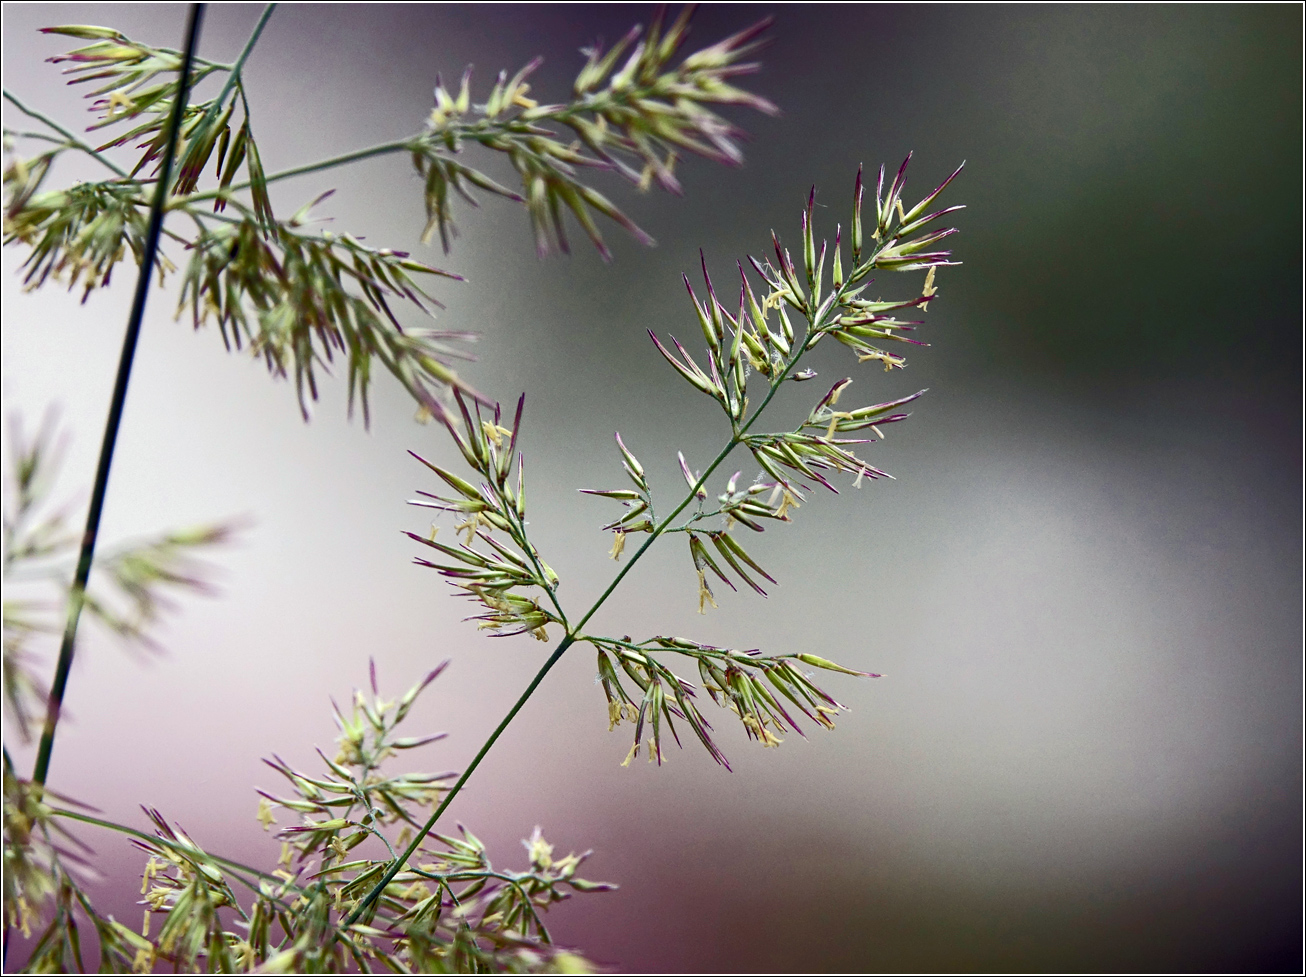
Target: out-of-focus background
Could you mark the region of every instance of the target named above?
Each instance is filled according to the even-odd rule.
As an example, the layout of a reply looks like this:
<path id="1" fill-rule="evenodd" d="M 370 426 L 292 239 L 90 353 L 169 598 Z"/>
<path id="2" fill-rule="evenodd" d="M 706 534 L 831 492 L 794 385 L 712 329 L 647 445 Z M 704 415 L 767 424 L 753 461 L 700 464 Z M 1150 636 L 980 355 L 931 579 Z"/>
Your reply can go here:
<path id="1" fill-rule="evenodd" d="M 471 281 L 439 286 L 443 325 L 483 334 L 471 381 L 506 401 L 525 389 L 532 527 L 572 606 L 587 605 L 613 570 L 600 526 L 613 506 L 574 491 L 622 483 L 611 432 L 620 430 L 667 497 L 679 490 L 676 449 L 701 466 L 723 437 L 720 415 L 680 382 L 647 342 L 646 327 L 691 338 L 696 328 L 679 279 L 704 253 L 722 278 L 777 231 L 793 241 L 808 188 L 817 186 L 818 231 L 847 222 L 854 171 L 914 154 L 906 196 L 915 200 L 966 159 L 947 201 L 968 204 L 923 337 L 932 343 L 891 376 L 823 348 L 818 383 L 852 374 L 859 404 L 931 388 L 869 458 L 898 479 L 811 498 L 792 524 L 766 532 L 755 553 L 782 583 L 768 600 L 729 593 L 699 618 L 689 557 L 673 542 L 634 573 L 601 618 L 614 633 L 682 633 L 739 646 L 812 651 L 889 677 L 829 682 L 851 709 L 835 730 L 762 752 L 721 717 L 731 775 L 690 744 L 661 767 L 623 767 L 630 727 L 611 734 L 588 650 L 567 654 L 451 811 L 511 866 L 535 823 L 561 850 L 594 848 L 588 874 L 622 886 L 558 908 L 554 934 L 614 969 L 644 971 L 1297 970 L 1301 965 L 1301 8 L 1297 6 L 972 7 L 710 7 L 698 12 L 690 45 L 708 44 L 768 14 L 777 20 L 752 87 L 782 106 L 783 116 L 732 115 L 753 137 L 740 170 L 686 161 L 683 200 L 599 181 L 660 243 L 650 251 L 610 229 L 611 266 L 578 244 L 574 257 L 536 261 L 522 210 L 494 199 L 463 215 L 453 254 L 428 257 Z M 343 381 L 328 382 L 312 424 L 300 421 L 292 387 L 171 317 L 176 294 L 153 296 L 137 360 L 101 538 L 110 541 L 223 516 L 252 515 L 256 525 L 219 556 L 222 597 L 188 600 L 163 635 L 167 656 L 140 664 L 88 629 L 52 767 L 51 786 L 144 827 L 137 803 L 159 808 L 209 848 L 272 867 L 279 847 L 256 823 L 254 786 L 278 786 L 259 758 L 274 752 L 306 768 L 333 737 L 329 698 L 346 699 L 375 659 L 383 687 L 399 692 L 440 659 L 454 659 L 413 722 L 452 735 L 409 761 L 424 769 L 456 769 L 468 760 L 547 654 L 530 638 L 487 640 L 400 533 L 430 524 L 404 502 L 432 479 L 405 451 L 454 462 L 440 429 L 415 425 L 411 404 L 387 375 L 375 384 L 372 430 L 345 419 Z M 246 72 L 267 171 L 411 133 L 425 120 L 435 79 L 474 63 L 481 98 L 497 71 L 545 54 L 533 94 L 564 99 L 586 42 L 617 38 L 651 8 L 604 6 L 286 5 L 275 14 Z M 13 273 L 24 254 L 4 252 L 3 403 L 32 422 L 52 403 L 75 434 L 64 485 L 88 491 L 130 294 L 130 274 L 84 304 L 58 291 L 23 295 Z M 74 43 L 34 31 L 56 23 L 106 23 L 155 44 L 180 45 L 184 6 L 5 4 L 3 82 L 35 106 L 74 123 L 85 109 L 44 60 Z M 277 184 L 273 201 L 290 210 L 331 186 L 331 228 L 418 251 L 420 182 L 403 157 Z M 108 879 L 96 891 L 106 909 L 131 922 L 141 859 L 119 838 L 87 832 Z M 201 51 L 233 59 L 260 11 L 256 5 L 213 5 Z M 794 412 L 820 391 L 795 387 Z"/>

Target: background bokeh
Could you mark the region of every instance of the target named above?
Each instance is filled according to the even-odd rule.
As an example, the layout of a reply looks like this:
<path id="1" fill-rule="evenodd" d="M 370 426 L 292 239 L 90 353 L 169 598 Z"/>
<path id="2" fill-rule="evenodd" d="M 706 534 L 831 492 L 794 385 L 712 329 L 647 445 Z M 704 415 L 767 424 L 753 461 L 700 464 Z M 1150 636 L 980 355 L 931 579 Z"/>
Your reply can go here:
<path id="1" fill-rule="evenodd" d="M 925 338 L 907 370 L 888 375 L 822 349 L 821 377 L 855 375 L 851 396 L 877 399 L 932 388 L 870 458 L 898 479 L 811 500 L 792 525 L 766 533 L 755 554 L 782 582 L 768 601 L 731 593 L 700 619 L 689 561 L 676 545 L 647 559 L 601 617 L 615 633 L 684 633 L 752 648 L 810 650 L 889 677 L 829 683 L 852 708 L 836 729 L 765 753 L 720 722 L 733 775 L 690 746 L 662 767 L 622 767 L 628 727 L 611 734 L 586 650 L 566 656 L 459 799 L 455 813 L 512 865 L 536 822 L 562 850 L 595 848 L 588 874 L 622 886 L 559 908 L 555 934 L 615 969 L 643 971 L 1298 970 L 1301 965 L 1301 10 L 1299 6 L 764 6 L 702 9 L 690 41 L 707 44 L 770 13 L 773 41 L 751 86 L 783 107 L 782 117 L 734 116 L 754 137 L 737 172 L 688 160 L 683 200 L 601 183 L 660 243 L 649 251 L 611 230 L 612 265 L 589 252 L 537 262 L 523 211 L 499 200 L 467 213 L 452 255 L 430 259 L 471 279 L 441 289 L 444 325 L 483 334 L 472 382 L 506 401 L 525 389 L 533 530 L 574 605 L 587 604 L 613 570 L 600 526 L 611 504 L 574 493 L 622 481 L 611 433 L 618 428 L 667 495 L 677 490 L 676 449 L 702 465 L 722 438 L 720 418 L 655 355 L 644 329 L 694 334 L 679 278 L 704 253 L 722 277 L 775 230 L 792 239 L 809 186 L 817 186 L 819 229 L 846 221 L 854 171 L 914 154 L 907 195 L 922 194 L 966 158 L 949 201 L 968 203 Z M 431 478 L 405 451 L 452 459 L 438 429 L 414 425 L 411 405 L 387 376 L 376 383 L 371 431 L 345 417 L 343 382 L 328 383 L 311 425 L 300 421 L 292 387 L 170 317 L 176 294 L 154 295 L 136 365 L 101 538 L 108 541 L 223 516 L 252 516 L 255 525 L 219 556 L 222 597 L 188 600 L 163 635 L 169 654 L 141 664 L 89 630 L 72 681 L 50 783 L 120 819 L 144 824 L 136 804 L 156 806 L 213 849 L 271 866 L 278 847 L 254 822 L 255 786 L 276 786 L 259 758 L 275 753 L 306 767 L 333 736 L 328 697 L 346 698 L 375 658 L 383 686 L 399 691 L 441 658 L 454 659 L 413 723 L 452 734 L 413 762 L 441 770 L 465 764 L 538 666 L 546 649 L 529 639 L 485 640 L 399 532 L 428 526 L 404 501 Z M 288 5 L 276 13 L 246 71 L 267 171 L 413 132 L 428 112 L 434 79 L 475 63 L 479 85 L 543 52 L 535 92 L 564 98 L 586 42 L 617 37 L 650 8 L 603 6 Z M 3 408 L 33 421 L 52 403 L 75 435 L 64 486 L 87 492 L 129 299 L 129 275 L 80 307 L 75 295 L 21 293 L 14 248 L 4 252 Z M 5 4 L 4 84 L 66 121 L 84 110 L 43 59 L 71 45 L 33 31 L 51 23 L 107 23 L 152 43 L 180 45 L 183 6 Z M 392 157 L 276 185 L 275 203 L 292 209 L 333 185 L 332 227 L 417 251 L 421 187 L 407 160 Z M 132 922 L 140 859 L 119 837 L 88 834 L 108 878 L 96 891 L 107 909 Z M 256 5 L 213 5 L 203 31 L 204 54 L 232 59 L 259 13 Z"/>

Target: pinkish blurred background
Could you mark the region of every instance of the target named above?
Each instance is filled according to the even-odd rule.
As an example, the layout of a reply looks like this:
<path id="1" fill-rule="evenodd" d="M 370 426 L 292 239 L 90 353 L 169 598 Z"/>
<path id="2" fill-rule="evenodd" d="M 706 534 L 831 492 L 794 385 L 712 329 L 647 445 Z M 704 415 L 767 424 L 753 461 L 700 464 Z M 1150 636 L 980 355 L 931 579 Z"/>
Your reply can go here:
<path id="1" fill-rule="evenodd" d="M 679 278 L 704 252 L 722 276 L 776 231 L 793 238 L 809 186 L 818 186 L 818 230 L 846 220 L 854 171 L 914 153 L 909 196 L 969 161 L 949 200 L 969 204 L 925 339 L 907 371 L 889 376 L 822 349 L 821 376 L 856 375 L 852 395 L 879 399 L 932 388 L 870 458 L 898 479 L 811 500 L 792 525 L 766 533 L 755 554 L 782 582 L 768 601 L 730 593 L 700 619 L 689 561 L 674 543 L 646 560 L 601 616 L 613 633 L 681 633 L 752 648 L 809 650 L 889 677 L 829 682 L 852 709 L 835 730 L 764 752 L 719 722 L 733 775 L 690 746 L 662 767 L 622 767 L 629 728 L 610 734 L 589 651 L 569 652 L 452 808 L 507 866 L 525 861 L 518 843 L 538 823 L 561 850 L 595 848 L 588 874 L 622 886 L 558 908 L 554 935 L 625 971 L 1289 971 L 1301 968 L 1301 8 L 753 6 L 702 9 L 690 43 L 708 44 L 768 13 L 778 21 L 753 87 L 782 106 L 783 117 L 733 116 L 755 136 L 739 171 L 688 161 L 683 200 L 600 184 L 660 242 L 653 251 L 610 231 L 615 258 L 534 259 L 524 211 L 499 200 L 467 213 L 452 255 L 428 257 L 471 281 L 439 287 L 442 326 L 482 333 L 473 383 L 505 401 L 526 390 L 532 528 L 569 601 L 588 604 L 613 570 L 601 526 L 611 505 L 574 492 L 621 482 L 611 433 L 618 428 L 666 495 L 677 491 L 676 450 L 702 464 L 722 438 L 720 417 L 683 387 L 648 343 L 645 328 L 693 334 Z M 221 599 L 188 599 L 162 635 L 170 654 L 142 665 L 92 630 L 82 643 L 50 784 L 142 828 L 138 803 L 157 807 L 211 849 L 271 868 L 279 848 L 252 817 L 272 751 L 306 768 L 333 736 L 328 700 L 366 683 L 368 658 L 396 693 L 446 656 L 454 660 L 412 722 L 451 736 L 408 760 L 424 769 L 455 769 L 468 760 L 548 653 L 530 638 L 486 640 L 400 532 L 429 524 L 404 502 L 432 479 L 405 451 L 453 462 L 453 451 L 385 375 L 375 385 L 372 430 L 345 420 L 343 381 L 329 382 L 311 425 L 300 422 L 292 387 L 172 318 L 174 291 L 151 298 L 101 536 L 106 542 L 227 515 L 256 519 L 238 544 L 219 553 Z M 414 132 L 428 113 L 434 79 L 475 63 L 480 87 L 542 52 L 539 97 L 565 98 L 584 44 L 651 17 L 645 6 L 286 5 L 275 14 L 246 72 L 267 171 Z M 75 434 L 64 486 L 88 491 L 129 299 L 129 275 L 83 306 L 60 292 L 21 293 L 16 248 L 4 252 L 3 408 L 34 421 L 52 403 Z M 5 4 L 4 83 L 38 108 L 75 123 L 84 108 L 43 59 L 72 45 L 34 31 L 56 23 L 105 23 L 154 44 L 181 44 L 182 5 Z M 273 202 L 290 211 L 331 186 L 331 228 L 418 251 L 421 187 L 407 160 L 392 157 L 276 185 Z M 132 923 L 141 859 L 122 839 L 86 830 L 108 879 L 95 891 L 105 909 Z M 261 8 L 212 5 L 201 52 L 233 59 Z"/>

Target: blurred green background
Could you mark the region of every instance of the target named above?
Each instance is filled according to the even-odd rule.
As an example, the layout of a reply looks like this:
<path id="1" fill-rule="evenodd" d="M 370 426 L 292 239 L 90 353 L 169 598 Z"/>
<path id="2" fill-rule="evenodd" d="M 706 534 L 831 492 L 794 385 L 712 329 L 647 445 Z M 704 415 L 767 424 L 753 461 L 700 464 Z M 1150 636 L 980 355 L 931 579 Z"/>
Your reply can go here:
<path id="1" fill-rule="evenodd" d="M 768 601 L 733 593 L 700 619 L 687 555 L 655 552 L 601 617 L 614 633 L 680 633 L 741 646 L 814 651 L 889 678 L 830 683 L 852 710 L 834 731 L 763 753 L 720 722 L 734 775 L 689 747 L 660 768 L 621 768 L 627 730 L 610 734 L 587 652 L 569 653 L 472 782 L 455 812 L 511 865 L 535 822 L 563 849 L 595 848 L 590 875 L 622 886 L 558 909 L 555 935 L 615 969 L 642 971 L 1289 971 L 1301 969 L 1301 8 L 1297 6 L 709 6 L 696 15 L 691 48 L 773 15 L 762 71 L 746 82 L 784 109 L 780 118 L 732 115 L 753 137 L 737 172 L 686 160 L 683 200 L 598 181 L 660 244 L 648 251 L 611 229 L 612 265 L 587 252 L 536 262 L 524 213 L 499 200 L 466 212 L 452 255 L 429 257 L 472 281 L 443 289 L 441 325 L 483 334 L 472 382 L 506 401 L 525 389 L 533 530 L 572 602 L 587 603 L 609 576 L 604 504 L 573 491 L 621 481 L 611 433 L 618 428 L 668 496 L 677 489 L 676 449 L 701 466 L 724 436 L 709 404 L 684 388 L 647 343 L 646 327 L 691 338 L 696 328 L 678 278 L 705 252 L 715 275 L 767 247 L 770 229 L 793 241 L 808 189 L 817 186 L 818 232 L 847 221 L 854 172 L 915 153 L 906 196 L 923 195 L 964 158 L 968 165 L 946 200 L 968 204 L 923 337 L 932 344 L 892 377 L 822 348 L 822 380 L 851 374 L 859 404 L 931 388 L 869 458 L 898 479 L 818 498 L 760 541 L 755 554 L 782 583 Z M 396 384 L 378 381 L 372 431 L 345 420 L 343 383 L 329 384 L 312 425 L 299 422 L 292 389 L 170 318 L 174 297 L 156 294 L 150 307 L 106 511 L 106 540 L 240 512 L 258 519 L 241 544 L 221 554 L 223 597 L 187 603 L 165 635 L 168 656 L 140 665 L 90 636 L 74 675 L 51 785 L 136 824 L 136 803 L 158 807 L 215 850 L 271 866 L 278 847 L 256 827 L 254 785 L 273 786 L 258 758 L 274 752 L 307 767 L 332 736 L 327 699 L 365 682 L 368 656 L 396 691 L 444 656 L 455 660 L 414 721 L 453 734 L 416 763 L 439 770 L 464 764 L 540 664 L 543 645 L 481 638 L 399 532 L 427 526 L 403 501 L 429 480 L 404 451 L 452 460 L 436 429 L 418 427 Z M 268 171 L 409 133 L 425 119 L 435 78 L 474 63 L 481 97 L 497 72 L 545 54 L 532 95 L 564 99 L 585 44 L 650 18 L 650 7 L 601 6 L 292 5 L 277 12 L 247 70 L 256 130 Z M 73 295 L 20 293 L 6 252 L 3 405 L 33 421 L 52 402 L 75 433 L 66 486 L 87 489 L 129 298 L 126 280 L 80 307 Z M 181 5 L 5 4 L 5 85 L 66 121 L 84 110 L 43 59 L 71 45 L 33 31 L 54 23 L 103 23 L 155 44 L 180 44 Z M 331 186 L 331 229 L 418 251 L 420 183 L 405 160 L 389 158 L 277 185 L 274 202 L 291 210 Z M 130 921 L 140 860 L 121 840 L 98 835 L 105 908 Z M 233 58 L 259 13 L 252 4 L 211 7 L 202 52 Z M 779 406 L 805 411 L 812 384 Z"/>

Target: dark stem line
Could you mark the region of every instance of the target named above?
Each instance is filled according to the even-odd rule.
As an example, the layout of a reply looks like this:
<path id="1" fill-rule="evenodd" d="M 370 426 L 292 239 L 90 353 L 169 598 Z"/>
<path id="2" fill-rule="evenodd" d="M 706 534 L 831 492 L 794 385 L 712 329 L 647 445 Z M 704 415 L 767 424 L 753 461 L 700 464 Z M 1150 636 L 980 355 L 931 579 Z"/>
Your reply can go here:
<path id="1" fill-rule="evenodd" d="M 348 928 L 375 902 L 430 832 L 438 820 L 503 732 L 532 695 L 544 678 L 576 638 L 569 634 L 560 641 L 559 645 L 485 743 L 401 856 L 393 862 L 382 878 L 353 910 L 341 925 Z"/>
<path id="2" fill-rule="evenodd" d="M 94 555 L 116 440 L 121 421 L 129 379 L 157 254 L 171 172 L 176 152 L 176 139 L 187 97 L 194 52 L 197 46 L 205 4 L 191 4 L 187 22 L 187 38 L 178 91 L 172 108 L 164 157 L 151 208 L 147 237 L 110 406 L 76 572 L 68 598 L 68 616 L 47 706 L 47 710 L 32 779 L 38 785 L 45 784 L 69 673 L 73 661 L 76 635 Z"/>

